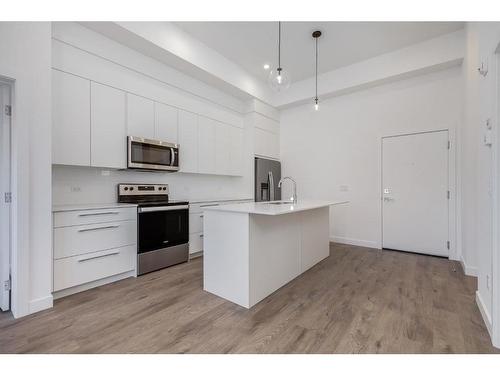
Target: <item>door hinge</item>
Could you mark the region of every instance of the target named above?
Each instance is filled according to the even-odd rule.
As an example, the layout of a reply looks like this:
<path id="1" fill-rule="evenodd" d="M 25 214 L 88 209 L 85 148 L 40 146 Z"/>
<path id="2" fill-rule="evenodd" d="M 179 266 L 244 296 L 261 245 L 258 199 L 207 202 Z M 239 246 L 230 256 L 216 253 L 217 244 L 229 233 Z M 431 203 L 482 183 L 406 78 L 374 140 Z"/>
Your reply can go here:
<path id="1" fill-rule="evenodd" d="M 447 192 L 447 199 L 449 200 L 451 198 L 451 194 L 449 190 Z"/>
<path id="2" fill-rule="evenodd" d="M 4 290 L 6 291 L 10 291 L 11 289 L 11 280 L 9 279 L 10 280 L 5 280 L 4 283 Z"/>
<path id="3" fill-rule="evenodd" d="M 12 201 L 12 193 L 10 192 L 5 192 L 4 197 L 5 204 L 6 203 L 11 203 Z"/>
<path id="4" fill-rule="evenodd" d="M 449 250 L 450 248 L 450 241 L 447 241 L 446 244 L 447 249 Z"/>
<path id="5" fill-rule="evenodd" d="M 448 141 L 447 144 L 447 149 L 451 149 L 451 141 Z"/>
<path id="6" fill-rule="evenodd" d="M 11 116 L 12 112 L 12 108 L 11 105 L 5 105 L 5 109 L 3 110 L 6 112 L 4 112 L 6 116 Z"/>

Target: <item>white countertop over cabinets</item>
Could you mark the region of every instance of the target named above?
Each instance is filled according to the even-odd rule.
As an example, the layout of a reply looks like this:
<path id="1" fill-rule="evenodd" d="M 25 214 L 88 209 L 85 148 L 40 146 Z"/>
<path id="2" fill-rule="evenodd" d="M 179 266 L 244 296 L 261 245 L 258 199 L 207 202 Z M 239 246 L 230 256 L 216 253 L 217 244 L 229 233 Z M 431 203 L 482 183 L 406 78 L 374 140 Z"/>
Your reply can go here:
<path id="1" fill-rule="evenodd" d="M 233 204 L 228 204 L 210 207 L 206 207 L 205 210 L 223 211 L 265 215 L 278 215 L 287 214 L 324 207 L 335 205 L 348 203 L 348 201 L 336 201 L 304 200 L 293 204 L 283 201 L 283 204 L 273 204 L 279 202 L 253 202 Z"/>

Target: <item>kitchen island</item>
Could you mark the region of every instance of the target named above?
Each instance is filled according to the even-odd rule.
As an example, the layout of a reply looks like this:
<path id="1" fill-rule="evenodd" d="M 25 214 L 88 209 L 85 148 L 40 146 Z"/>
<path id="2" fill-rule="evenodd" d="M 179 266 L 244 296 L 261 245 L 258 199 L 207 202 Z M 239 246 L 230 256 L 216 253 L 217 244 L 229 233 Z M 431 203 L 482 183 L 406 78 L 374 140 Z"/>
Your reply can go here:
<path id="1" fill-rule="evenodd" d="M 294 204 L 290 202 L 256 202 L 207 207 L 204 212 L 204 290 L 247 308 L 251 307 L 325 258 L 329 256 L 329 206 L 346 203 L 346 201 L 301 201 Z"/>

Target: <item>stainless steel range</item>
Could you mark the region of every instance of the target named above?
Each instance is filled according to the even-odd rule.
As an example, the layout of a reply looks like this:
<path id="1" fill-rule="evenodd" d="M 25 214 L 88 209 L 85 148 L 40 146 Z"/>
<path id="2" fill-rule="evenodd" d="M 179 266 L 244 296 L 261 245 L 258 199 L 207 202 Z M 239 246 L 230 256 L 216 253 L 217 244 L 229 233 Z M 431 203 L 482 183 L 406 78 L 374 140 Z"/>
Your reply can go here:
<path id="1" fill-rule="evenodd" d="M 189 256 L 189 201 L 169 201 L 169 189 L 167 184 L 118 184 L 118 202 L 123 203 L 133 203 L 138 204 L 138 271 L 139 275 L 187 261 Z"/>

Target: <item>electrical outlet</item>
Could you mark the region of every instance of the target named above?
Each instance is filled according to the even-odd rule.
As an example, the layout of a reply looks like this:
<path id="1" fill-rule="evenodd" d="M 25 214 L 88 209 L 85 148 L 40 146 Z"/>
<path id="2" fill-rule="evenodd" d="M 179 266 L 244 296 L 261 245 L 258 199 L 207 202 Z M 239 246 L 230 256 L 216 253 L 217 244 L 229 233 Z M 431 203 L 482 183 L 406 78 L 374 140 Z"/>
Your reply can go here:
<path id="1" fill-rule="evenodd" d="M 70 189 L 71 192 L 81 192 L 81 187 L 79 186 L 71 186 Z"/>
<path id="2" fill-rule="evenodd" d="M 345 192 L 349 191 L 349 186 L 347 185 L 340 185 L 339 189 L 341 192 Z"/>

